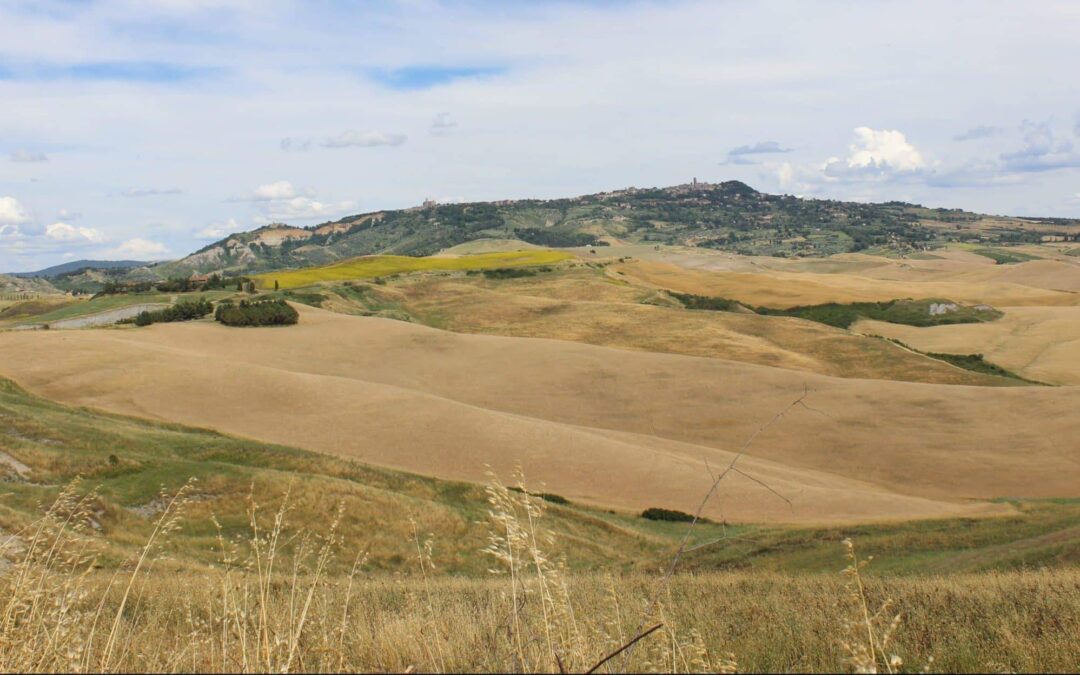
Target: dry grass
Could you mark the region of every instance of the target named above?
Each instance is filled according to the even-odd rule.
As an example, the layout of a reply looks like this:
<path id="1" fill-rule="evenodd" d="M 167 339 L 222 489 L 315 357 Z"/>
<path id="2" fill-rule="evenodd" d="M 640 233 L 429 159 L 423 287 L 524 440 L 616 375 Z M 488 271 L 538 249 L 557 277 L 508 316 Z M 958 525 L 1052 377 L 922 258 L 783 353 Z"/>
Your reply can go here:
<path id="1" fill-rule="evenodd" d="M 385 286 L 370 285 L 343 287 L 334 296 L 321 289 L 328 298 L 321 307 L 347 313 L 376 311 L 391 316 L 402 313 L 423 324 L 458 332 L 568 340 L 606 346 L 724 359 L 850 378 L 888 379 L 943 384 L 1006 386 L 1016 382 L 977 374 L 904 350 L 888 342 L 868 338 L 817 323 L 790 318 L 760 316 L 750 313 L 687 311 L 669 296 L 590 268 L 581 267 L 533 277 L 496 281 L 473 277 L 410 277 Z"/>
<path id="2" fill-rule="evenodd" d="M 848 545 L 849 564 L 842 575 L 794 578 L 758 573 L 675 575 L 664 588 L 648 630 L 637 631 L 646 602 L 656 589 L 656 575 L 571 574 L 547 554 L 542 502 L 493 482 L 488 486 L 491 580 L 441 577 L 430 560 L 439 538 L 415 532 L 416 572 L 408 576 L 372 576 L 364 571 L 363 542 L 342 542 L 334 516 L 318 531 L 292 528 L 287 497 L 264 528 L 255 502 L 250 503 L 251 527 L 242 538 L 219 537 L 219 562 L 200 571 L 180 571 L 162 557 L 160 543 L 185 513 L 185 493 L 174 494 L 144 549 L 114 572 L 96 570 L 89 495 L 72 486 L 8 549 L 15 562 L 0 574 L 0 669 L 7 671 L 376 671 L 583 672 L 601 664 L 600 672 L 623 670 L 658 672 L 810 671 L 895 672 L 903 665 L 954 671 L 1071 671 L 1080 660 L 1080 575 L 1075 570 L 900 579 L 872 578 Z M 327 575 L 330 559 L 344 556 L 354 561 L 348 574 Z M 621 649 L 637 638 L 633 651 Z"/>
<path id="3" fill-rule="evenodd" d="M 703 465 L 725 466 L 733 448 L 805 386 L 811 388 L 814 411 L 795 414 L 753 447 L 747 469 L 793 500 L 793 508 L 761 492 L 749 480 L 732 481 L 729 502 L 711 504 L 707 517 L 732 522 L 846 522 L 1012 512 L 1007 506 L 967 500 L 1072 496 L 1078 479 L 1074 414 L 1080 395 L 1079 387 L 968 387 L 835 378 L 720 360 L 606 348 L 561 341 L 461 335 L 379 318 L 353 317 L 302 307 L 299 326 L 243 332 L 205 322 L 153 326 L 143 330 L 0 333 L 0 360 L 4 371 L 32 391 L 63 402 L 191 425 L 443 478 L 482 482 L 485 463 L 507 476 L 518 462 L 550 491 L 584 504 L 637 511 L 654 505 L 690 511 L 709 480 Z"/>
<path id="4" fill-rule="evenodd" d="M 835 302 L 841 303 L 890 300 L 900 298 L 947 298 L 969 304 L 986 303 L 996 307 L 1023 306 L 1075 306 L 1080 303 L 1074 289 L 1080 285 L 1080 267 L 1057 261 L 1037 261 L 1009 267 L 990 264 L 962 265 L 953 260 L 888 262 L 883 259 L 826 260 L 810 262 L 788 263 L 765 260 L 749 269 L 740 266 L 738 271 L 699 269 L 689 269 L 679 264 L 680 258 L 669 258 L 669 262 L 636 262 L 617 265 L 616 269 L 637 280 L 682 292 L 730 298 L 753 305 L 779 308 Z"/>
<path id="5" fill-rule="evenodd" d="M 1080 385 L 1080 307 L 1015 307 L 1006 309 L 1003 318 L 987 323 L 919 328 L 875 321 L 859 321 L 852 329 L 865 334 L 875 334 L 897 339 L 921 351 L 963 354 L 980 353 L 991 362 L 1033 380 L 1062 385 Z"/>

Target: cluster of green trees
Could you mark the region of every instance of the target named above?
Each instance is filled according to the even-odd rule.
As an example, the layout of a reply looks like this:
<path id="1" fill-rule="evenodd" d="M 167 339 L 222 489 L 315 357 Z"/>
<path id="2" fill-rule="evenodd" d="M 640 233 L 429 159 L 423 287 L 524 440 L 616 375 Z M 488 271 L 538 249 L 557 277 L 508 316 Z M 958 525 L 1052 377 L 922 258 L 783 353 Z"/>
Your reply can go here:
<path id="1" fill-rule="evenodd" d="M 169 307 L 160 310 L 146 311 L 141 312 L 134 318 L 134 324 L 138 326 L 146 326 L 155 323 L 184 321 L 202 318 L 213 311 L 212 303 L 204 298 L 192 301 L 183 301 Z"/>
<path id="2" fill-rule="evenodd" d="M 640 517 L 651 520 L 675 522 L 691 522 L 695 519 L 693 515 L 681 511 L 655 507 L 644 510 Z M 699 518 L 697 522 L 709 522 L 706 518 Z"/>
<path id="3" fill-rule="evenodd" d="M 528 277 L 534 276 L 541 272 L 551 272 L 552 268 L 548 266 L 528 268 L 524 267 L 510 268 L 499 268 L 487 270 L 472 270 L 467 273 L 470 275 L 481 273 L 485 278 L 492 279 L 504 279 Z"/>
<path id="4" fill-rule="evenodd" d="M 94 295 L 95 298 L 102 296 L 149 292 L 153 290 L 164 293 L 182 293 L 231 288 L 235 287 L 237 291 L 249 290 L 254 293 L 254 284 L 247 276 L 222 276 L 215 273 L 205 281 L 195 281 L 188 277 L 177 277 L 156 282 L 146 281 L 128 282 L 112 280 L 107 281 L 99 292 Z"/>
<path id="5" fill-rule="evenodd" d="M 296 324 L 300 318 L 297 311 L 282 299 L 268 299 L 252 301 L 241 300 L 238 304 L 226 301 L 219 304 L 215 313 L 216 320 L 228 326 L 241 327 Z"/>
<path id="6" fill-rule="evenodd" d="M 520 240 L 540 246 L 551 247 L 607 246 L 608 242 L 599 240 L 594 234 L 578 232 L 555 231 L 538 228 L 519 228 L 514 231 L 515 236 Z"/>
<path id="7" fill-rule="evenodd" d="M 688 310 L 736 311 L 743 307 L 761 315 L 796 317 L 840 328 L 848 328 L 861 318 L 919 327 L 981 322 L 994 320 L 1002 316 L 1000 311 L 984 306 L 970 307 L 958 305 L 947 300 L 894 300 L 875 302 L 831 303 L 791 307 L 780 309 L 760 306 L 744 305 L 727 298 L 680 293 L 669 291 L 670 295 L 678 300 Z M 929 309 L 933 303 L 952 305 L 952 309 L 943 313 L 932 314 Z"/>

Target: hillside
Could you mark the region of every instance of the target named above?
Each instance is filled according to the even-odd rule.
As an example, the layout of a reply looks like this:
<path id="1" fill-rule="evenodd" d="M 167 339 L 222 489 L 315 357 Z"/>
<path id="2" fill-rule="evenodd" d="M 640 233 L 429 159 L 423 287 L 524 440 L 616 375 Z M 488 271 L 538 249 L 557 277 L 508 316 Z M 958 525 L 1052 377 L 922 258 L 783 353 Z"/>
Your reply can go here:
<path id="1" fill-rule="evenodd" d="M 164 325 L 136 331 L 11 332 L 0 335 L 0 355 L 5 373 L 33 391 L 69 403 L 200 426 L 448 479 L 483 481 L 485 464 L 506 475 L 519 463 L 548 489 L 582 503 L 627 510 L 656 506 L 690 511 L 709 480 L 704 461 L 714 468 L 729 464 L 734 449 L 807 387 L 815 409 L 795 412 L 755 444 L 742 466 L 793 499 L 791 507 L 740 476 L 725 489 L 726 498 L 709 505 L 708 516 L 733 521 L 830 522 L 1001 513 L 1001 506 L 982 501 L 1007 496 L 1038 498 L 1070 495 L 1078 477 L 1069 449 L 1075 429 L 1072 417 L 1080 390 L 1074 387 L 977 387 L 844 379 L 714 359 L 623 350 L 554 340 L 461 335 L 385 319 L 345 316 L 303 307 L 298 327 L 254 333 L 201 322 Z"/>
<path id="2" fill-rule="evenodd" d="M 9 273 L 9 276 L 20 277 L 38 277 L 49 278 L 84 270 L 128 269 L 144 266 L 148 263 L 142 261 L 126 260 L 113 261 L 103 260 L 77 260 L 56 265 L 32 272 Z"/>
<path id="3" fill-rule="evenodd" d="M 26 278 L 10 275 L 0 275 L 0 295 L 10 295 L 14 296 L 27 294 L 31 295 L 52 294 L 59 292 L 57 288 L 48 281 L 44 279 L 32 278 Z"/>
<path id="4" fill-rule="evenodd" d="M 275 223 L 250 232 L 235 233 L 180 260 L 153 267 L 154 274 L 169 276 L 220 270 L 261 270 L 327 264 L 341 259 L 370 254 L 428 255 L 466 242 L 489 238 L 508 238 L 547 247 L 570 247 L 616 243 L 651 243 L 720 249 L 744 254 L 815 257 L 860 250 L 912 252 L 950 242 L 974 241 L 996 243 L 1039 242 L 1045 235 L 1071 240 L 1080 235 L 1080 221 L 1063 219 L 1026 219 L 989 216 L 952 209 L 933 209 L 901 202 L 861 203 L 811 199 L 762 193 L 736 180 L 714 184 L 698 183 L 662 188 L 628 189 L 569 198 L 545 200 L 530 199 L 461 204 L 443 204 L 354 215 L 306 229 Z"/>

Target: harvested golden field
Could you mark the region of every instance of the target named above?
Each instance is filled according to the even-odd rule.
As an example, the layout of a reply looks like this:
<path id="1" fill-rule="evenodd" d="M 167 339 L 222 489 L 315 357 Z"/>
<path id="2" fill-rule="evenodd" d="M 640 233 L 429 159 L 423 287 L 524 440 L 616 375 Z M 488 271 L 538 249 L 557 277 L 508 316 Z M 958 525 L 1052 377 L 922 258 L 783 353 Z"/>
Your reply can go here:
<path id="1" fill-rule="evenodd" d="M 934 278 L 934 274 L 893 274 L 900 266 L 882 264 L 874 277 L 869 275 L 865 266 L 856 261 L 844 272 L 827 271 L 823 273 L 768 270 L 757 272 L 736 272 L 690 269 L 676 264 L 640 261 L 619 264 L 616 269 L 633 278 L 661 287 L 683 292 L 724 297 L 755 305 L 779 308 L 835 302 L 840 303 L 890 300 L 900 298 L 944 298 L 972 304 L 983 303 L 997 307 L 1020 306 L 1080 306 L 1080 295 L 1072 290 L 1073 276 L 1080 277 L 1080 268 L 1070 265 L 1047 278 L 1038 272 L 1027 275 L 1024 271 L 1001 273 L 995 269 L 988 279 L 980 278 L 984 273 L 967 278 L 947 274 L 945 279 Z M 1057 286 L 1051 289 L 1013 281 L 1018 277 L 1029 282 Z M 851 266 L 861 267 L 856 274 L 850 270 Z"/>
<path id="2" fill-rule="evenodd" d="M 736 521 L 829 522 L 1005 513 L 1010 506 L 981 501 L 1002 496 L 1055 497 L 1074 495 L 1079 476 L 1076 416 L 1080 388 L 956 386 L 845 379 L 715 359 L 622 350 L 559 341 L 456 334 L 389 320 L 344 316 L 300 306 L 301 324 L 285 329 L 231 329 L 208 322 L 158 325 L 146 329 L 0 334 L 1 370 L 31 390 L 60 401 L 216 429 L 440 477 L 482 481 L 485 463 L 507 476 L 519 462 L 544 488 L 583 503 L 635 510 L 651 505 L 692 511 L 710 482 L 709 474 L 728 464 L 753 433 L 807 390 L 807 408 L 798 406 L 754 441 L 738 466 L 791 500 L 790 506 L 744 475 L 736 474 L 706 512 L 712 518 Z"/>
<path id="3" fill-rule="evenodd" d="M 1053 384 L 1080 385 L 1080 307 L 1011 307 L 1006 309 L 1004 317 L 993 322 L 920 328 L 876 321 L 860 321 L 852 329 L 870 335 L 880 335 L 898 340 L 924 352 L 968 354 L 979 353 L 992 362 L 1030 379 Z"/>
<path id="4" fill-rule="evenodd" d="M 750 312 L 686 311 L 671 296 L 588 266 L 528 277 L 492 280 L 477 276 L 425 276 L 405 278 L 383 286 L 363 285 L 318 289 L 327 296 L 320 307 L 348 313 L 374 309 L 385 314 L 401 313 L 421 323 L 458 332 L 568 340 L 606 346 L 725 359 L 844 377 L 883 379 L 949 384 L 1012 386 L 1019 381 L 973 373 L 905 350 L 889 342 L 865 337 L 818 323 L 791 318 L 759 316 Z"/>

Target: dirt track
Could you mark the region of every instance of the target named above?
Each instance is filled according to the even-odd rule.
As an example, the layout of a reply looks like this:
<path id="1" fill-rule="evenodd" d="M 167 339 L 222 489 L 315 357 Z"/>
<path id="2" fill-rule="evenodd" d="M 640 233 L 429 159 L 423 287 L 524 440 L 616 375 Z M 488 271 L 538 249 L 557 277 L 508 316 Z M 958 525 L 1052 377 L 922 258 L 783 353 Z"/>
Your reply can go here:
<path id="1" fill-rule="evenodd" d="M 49 324 L 49 329 L 77 329 L 101 326 L 114 324 L 124 319 L 135 317 L 141 312 L 163 308 L 169 305 L 159 303 L 134 305 L 105 311 L 90 315 L 55 321 Z"/>

